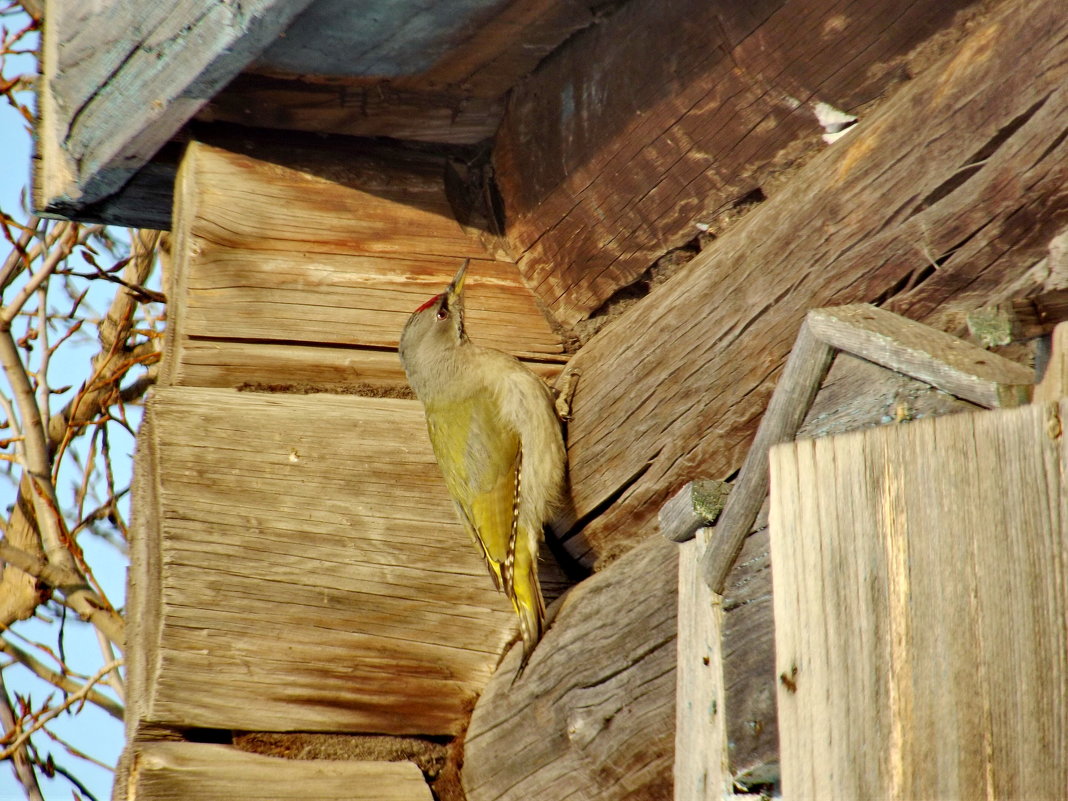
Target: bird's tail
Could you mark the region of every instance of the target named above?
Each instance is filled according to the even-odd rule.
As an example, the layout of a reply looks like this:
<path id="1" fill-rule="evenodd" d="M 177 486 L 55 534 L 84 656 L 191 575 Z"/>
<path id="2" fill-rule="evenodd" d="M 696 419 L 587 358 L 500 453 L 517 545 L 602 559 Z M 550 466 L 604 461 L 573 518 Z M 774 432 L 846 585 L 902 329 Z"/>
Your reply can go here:
<path id="1" fill-rule="evenodd" d="M 544 631 L 545 607 L 538 578 L 536 553 L 530 554 L 521 548 L 516 560 L 512 595 L 511 599 L 515 610 L 519 618 L 520 630 L 523 643 L 523 653 L 521 662 L 515 678 L 519 679 Z"/>

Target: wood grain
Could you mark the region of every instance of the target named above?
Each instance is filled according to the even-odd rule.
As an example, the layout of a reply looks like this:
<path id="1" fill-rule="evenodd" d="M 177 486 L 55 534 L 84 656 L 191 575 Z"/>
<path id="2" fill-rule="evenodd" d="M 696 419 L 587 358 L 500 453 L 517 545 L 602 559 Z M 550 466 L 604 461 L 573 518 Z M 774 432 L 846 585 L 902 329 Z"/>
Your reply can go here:
<path id="1" fill-rule="evenodd" d="M 828 345 L 921 380 L 958 397 L 988 408 L 1016 406 L 1029 401 L 1034 381 L 1033 371 L 1027 367 L 979 347 L 962 339 L 867 304 L 811 310 L 805 320 L 816 336 Z"/>
<path id="2" fill-rule="evenodd" d="M 813 106 L 818 100 L 849 111 L 870 102 L 900 80 L 905 53 L 951 21 L 969 2 L 886 0 L 846 6 L 832 0 L 738 2 L 685 0 L 631 0 L 603 23 L 578 33 L 515 89 L 495 143 L 494 160 L 509 219 L 508 234 L 528 282 L 557 318 L 570 325 L 588 316 L 617 290 L 634 282 L 664 253 L 696 237 L 699 223 L 707 223 L 762 187 L 766 196 L 782 173 L 822 147 Z"/>
<path id="3" fill-rule="evenodd" d="M 1068 396 L 1068 323 L 1061 323 L 1056 326 L 1053 332 L 1051 354 L 1043 379 L 1035 388 L 1034 398 L 1035 402 L 1048 402 L 1058 400 L 1062 397 Z"/>
<path id="4" fill-rule="evenodd" d="M 42 119 L 39 128 L 40 152 L 44 162 L 36 189 L 35 206 L 56 214 L 74 213 L 117 192 L 203 104 L 212 93 L 226 84 L 309 4 L 309 0 L 252 0 L 237 5 L 200 0 L 186 0 L 165 4 L 112 2 L 86 5 L 75 0 L 47 0 L 41 100 Z"/>
<path id="5" fill-rule="evenodd" d="M 148 405 L 139 443 L 129 618 L 137 624 L 130 656 L 130 726 L 198 727 L 258 731 L 349 731 L 407 734 L 454 734 L 463 729 L 471 706 L 515 632 L 515 617 L 505 598 L 495 591 L 479 555 L 459 525 L 430 450 L 421 408 L 413 401 L 331 396 L 289 396 L 187 388 L 159 388 Z M 560 577 L 543 572 L 543 584 L 550 597 L 561 590 Z"/>
<path id="6" fill-rule="evenodd" d="M 1066 535 L 1062 513 L 1066 456 L 1061 421 L 1068 410 L 1063 401 L 984 413 L 964 414 L 777 446 L 772 451 L 772 551 L 774 574 L 778 695 L 784 797 L 834 799 L 879 798 L 1061 798 L 1068 783 L 1068 674 Z"/>
<path id="7" fill-rule="evenodd" d="M 499 125 L 504 109 L 504 99 L 475 97 L 459 88 L 451 92 L 426 88 L 403 89 L 381 78 L 313 80 L 245 73 L 239 76 L 207 103 L 196 116 L 197 121 L 234 123 L 252 127 L 369 137 L 382 136 L 415 141 L 456 144 L 477 144 L 492 136 Z"/>
<path id="8" fill-rule="evenodd" d="M 479 235 L 457 223 L 445 193 L 441 158 L 344 148 L 288 148 L 258 144 L 233 150 L 194 142 L 188 149 L 180 172 L 174 243 L 175 265 L 166 290 L 172 299 L 162 382 L 221 386 L 240 378 L 245 364 L 251 369 L 243 381 L 292 383 L 294 373 L 307 382 L 335 386 L 342 368 L 357 382 L 405 387 L 395 354 L 384 359 L 385 349 L 394 349 L 408 315 L 426 299 L 443 290 L 464 258 L 473 259 L 467 291 L 467 322 L 472 339 L 538 362 L 563 362 L 563 347 L 511 264 L 488 255 Z M 266 352 L 256 357 L 249 347 L 262 344 L 285 352 L 272 376 Z M 186 371 L 187 348 L 194 366 Z"/>
<path id="9" fill-rule="evenodd" d="M 133 748 L 132 764 L 124 794 L 115 796 L 144 801 L 176 801 L 195 798 L 199 801 L 295 801 L 312 798 L 328 801 L 432 801 L 433 796 L 417 766 L 410 762 L 371 762 L 282 759 L 246 753 L 225 745 L 180 742 L 137 743 Z"/>
<path id="10" fill-rule="evenodd" d="M 802 325 L 768 406 L 762 417 L 754 441 L 747 454 L 736 483 L 727 499 L 715 529 L 715 535 L 703 556 L 702 569 L 712 591 L 722 594 L 726 580 L 767 496 L 768 484 L 768 451 L 773 445 L 793 439 L 806 415 L 832 360 L 833 349 L 815 336 L 807 320 Z"/>
<path id="11" fill-rule="evenodd" d="M 568 443 L 576 520 L 584 524 L 573 548 L 591 560 L 611 558 L 654 530 L 655 511 L 688 480 L 728 476 L 740 465 L 804 315 L 812 307 L 882 300 L 883 307 L 951 333 L 962 333 L 966 311 L 1040 289 L 1043 279 L 1029 271 L 1068 219 L 1068 199 L 1062 191 L 1068 180 L 1068 19 L 1039 1 L 1005 5 L 1003 13 L 975 29 L 959 50 L 905 86 L 843 140 L 801 169 L 785 186 L 640 303 L 625 312 L 582 348 L 569 365 L 581 375 L 573 400 Z M 1028 69 L 1021 74 L 1015 53 L 1026 52 Z"/>
<path id="12" fill-rule="evenodd" d="M 711 528 L 699 528 L 694 538 L 679 545 L 678 647 L 674 779 L 674 801 L 718 801 L 733 790 L 728 760 L 727 711 L 724 690 L 724 665 L 722 649 L 723 599 L 711 592 L 700 569 L 701 558 L 710 541 Z"/>
<path id="13" fill-rule="evenodd" d="M 475 706 L 465 740 L 463 782 L 468 801 L 571 798 L 629 801 L 657 801 L 671 797 L 675 711 L 676 659 L 677 545 L 657 536 L 576 587 L 549 613 L 553 620 L 520 679 L 512 684 L 519 659 L 519 648 L 509 652 Z"/>

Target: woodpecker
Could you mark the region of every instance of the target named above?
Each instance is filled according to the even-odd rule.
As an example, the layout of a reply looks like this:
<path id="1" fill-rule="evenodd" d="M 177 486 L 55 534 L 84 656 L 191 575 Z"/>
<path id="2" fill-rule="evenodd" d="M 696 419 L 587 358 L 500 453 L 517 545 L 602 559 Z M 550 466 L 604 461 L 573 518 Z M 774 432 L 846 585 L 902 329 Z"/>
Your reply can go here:
<path id="1" fill-rule="evenodd" d="M 563 494 L 566 465 L 566 451 L 551 392 L 544 382 L 510 354 L 471 343 L 465 330 L 463 289 L 468 261 L 464 262 L 445 291 L 422 304 L 407 320 L 400 338 L 399 353 L 409 384 L 424 407 L 433 452 L 462 523 L 484 559 L 495 586 L 506 594 L 518 615 L 524 653 L 516 677 L 521 674 L 543 633 L 545 610 L 537 572 L 538 553 L 545 525 L 551 521 Z"/>

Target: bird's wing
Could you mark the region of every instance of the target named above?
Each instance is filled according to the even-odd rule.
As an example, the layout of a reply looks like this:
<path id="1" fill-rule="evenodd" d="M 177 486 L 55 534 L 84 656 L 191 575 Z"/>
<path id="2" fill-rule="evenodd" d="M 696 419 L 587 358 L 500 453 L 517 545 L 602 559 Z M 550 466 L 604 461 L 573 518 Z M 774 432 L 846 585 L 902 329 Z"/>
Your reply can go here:
<path id="1" fill-rule="evenodd" d="M 513 569 L 515 548 L 521 451 L 518 434 L 499 419 L 491 399 L 478 396 L 427 408 L 427 416 L 430 438 L 448 490 L 460 512 L 462 521 L 481 549 L 492 577 L 499 588 L 503 586 L 509 597 L 513 596 Z"/>

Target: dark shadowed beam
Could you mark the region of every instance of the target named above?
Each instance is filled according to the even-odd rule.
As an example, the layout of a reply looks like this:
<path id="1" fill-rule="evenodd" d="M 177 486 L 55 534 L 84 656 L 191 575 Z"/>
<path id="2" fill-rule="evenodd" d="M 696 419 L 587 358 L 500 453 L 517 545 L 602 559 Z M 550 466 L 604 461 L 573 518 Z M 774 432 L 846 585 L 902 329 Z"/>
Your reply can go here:
<path id="1" fill-rule="evenodd" d="M 592 560 L 612 558 L 655 529 L 655 511 L 689 479 L 726 477 L 740 465 L 805 313 L 812 307 L 868 301 L 952 333 L 962 333 L 966 311 L 1040 290 L 1043 278 L 1031 271 L 1068 219 L 1066 140 L 1068 136 L 1068 22 L 1039 1 L 1009 5 L 975 29 L 959 48 L 900 91 L 851 134 L 800 170 L 784 188 L 583 348 L 570 363 L 579 374 L 569 431 L 570 471 L 575 514 L 583 529 L 571 547 Z"/>

